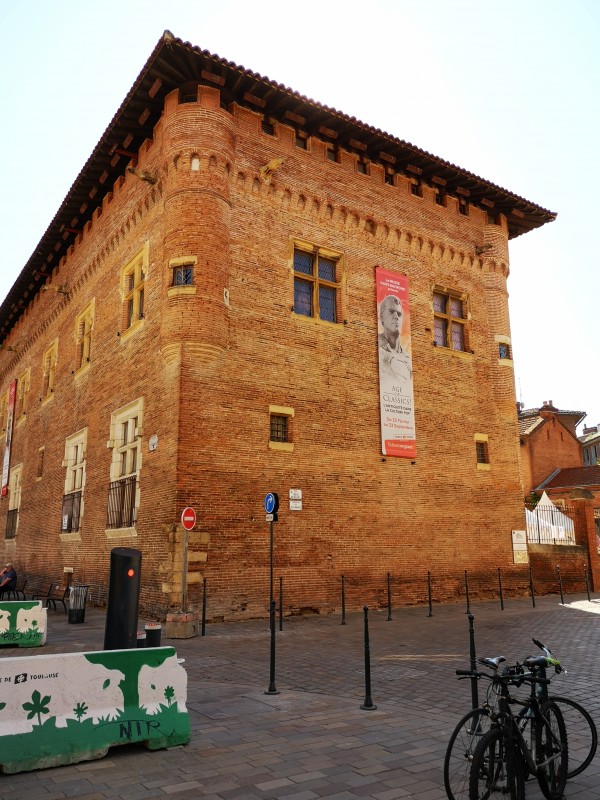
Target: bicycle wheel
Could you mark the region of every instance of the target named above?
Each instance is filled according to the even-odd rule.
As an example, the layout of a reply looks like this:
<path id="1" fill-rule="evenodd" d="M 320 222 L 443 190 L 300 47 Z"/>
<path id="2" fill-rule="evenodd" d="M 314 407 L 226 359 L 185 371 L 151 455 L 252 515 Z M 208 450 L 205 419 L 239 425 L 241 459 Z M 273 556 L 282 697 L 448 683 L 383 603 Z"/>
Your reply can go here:
<path id="1" fill-rule="evenodd" d="M 567 737 L 565 724 L 559 707 L 551 701 L 547 701 L 540 708 L 542 719 L 537 717 L 532 721 L 535 725 L 536 751 L 537 776 L 541 791 L 548 800 L 562 800 L 568 772 L 568 758 Z"/>
<path id="2" fill-rule="evenodd" d="M 473 757 L 469 785 L 469 800 L 488 800 L 492 798 L 503 798 L 503 800 L 524 800 L 525 794 L 525 788 L 520 753 L 503 727 L 492 727 L 482 738 L 477 746 Z"/>
<path id="3" fill-rule="evenodd" d="M 568 748 L 568 768 L 567 777 L 572 778 L 578 775 L 589 766 L 596 752 L 598 742 L 598 738 L 596 726 L 591 716 L 586 709 L 571 699 L 559 696 L 552 696 L 548 699 L 558 706 L 562 714 L 566 729 Z"/>
<path id="4" fill-rule="evenodd" d="M 490 729 L 491 719 L 488 709 L 479 708 L 472 710 L 461 719 L 450 736 L 445 756 L 443 769 L 445 790 L 449 800 L 469 800 L 469 779 L 473 755 L 477 745 L 484 734 Z"/>

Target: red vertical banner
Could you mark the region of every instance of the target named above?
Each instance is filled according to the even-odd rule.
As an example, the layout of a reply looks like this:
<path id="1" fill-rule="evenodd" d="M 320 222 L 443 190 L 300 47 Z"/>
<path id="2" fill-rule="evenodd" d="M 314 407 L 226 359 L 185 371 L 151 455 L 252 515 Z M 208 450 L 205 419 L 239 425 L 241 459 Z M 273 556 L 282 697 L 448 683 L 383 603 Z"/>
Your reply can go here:
<path id="1" fill-rule="evenodd" d="M 16 395 L 17 382 L 15 379 L 10 385 L 7 412 L 5 449 L 3 462 L 2 477 L 2 484 L 0 496 L 4 497 L 8 494 L 8 490 L 10 463 L 13 424 Z"/>
<path id="2" fill-rule="evenodd" d="M 407 276 L 377 267 L 375 271 L 377 308 L 379 365 L 380 410 L 382 445 L 382 454 L 389 456 L 412 458 L 416 457 L 416 443 L 410 325 L 410 308 Z"/>

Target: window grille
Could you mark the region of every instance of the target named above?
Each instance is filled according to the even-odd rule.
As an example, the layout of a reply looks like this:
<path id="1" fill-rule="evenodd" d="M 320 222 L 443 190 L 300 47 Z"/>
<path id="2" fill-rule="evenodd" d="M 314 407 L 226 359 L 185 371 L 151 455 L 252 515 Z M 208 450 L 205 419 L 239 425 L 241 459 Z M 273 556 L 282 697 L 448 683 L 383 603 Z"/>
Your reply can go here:
<path id="1" fill-rule="evenodd" d="M 62 532 L 69 532 L 78 531 L 80 526 L 80 517 L 82 493 L 80 490 L 63 496 L 62 511 L 62 523 L 61 528 Z"/>
<path id="2" fill-rule="evenodd" d="M 193 285 L 193 266 L 182 266 L 173 268 L 173 286 L 188 286 Z"/>
<path id="3" fill-rule="evenodd" d="M 135 504 L 137 485 L 137 476 L 133 475 L 126 478 L 111 482 L 109 486 L 107 529 L 116 529 L 126 527 L 132 527 L 136 519 L 136 508 Z"/>
<path id="4" fill-rule="evenodd" d="M 270 420 L 270 440 L 276 442 L 288 442 L 288 417 L 283 415 L 271 415 Z"/>
<path id="5" fill-rule="evenodd" d="M 489 464 L 489 458 L 488 447 L 487 442 L 478 441 L 474 444 L 476 444 L 476 457 L 477 463 L 482 464 Z"/>
<path id="6" fill-rule="evenodd" d="M 7 539 L 16 539 L 16 532 L 17 528 L 18 516 L 19 509 L 17 508 L 8 511 L 7 516 L 7 523 L 5 537 Z"/>

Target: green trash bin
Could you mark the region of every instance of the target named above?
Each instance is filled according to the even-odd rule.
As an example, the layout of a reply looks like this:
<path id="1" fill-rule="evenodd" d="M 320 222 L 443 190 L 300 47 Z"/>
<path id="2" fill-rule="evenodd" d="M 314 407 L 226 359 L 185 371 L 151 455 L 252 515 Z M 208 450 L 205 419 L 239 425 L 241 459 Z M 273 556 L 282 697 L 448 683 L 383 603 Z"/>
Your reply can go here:
<path id="1" fill-rule="evenodd" d="M 72 624 L 83 623 L 85 618 L 85 611 L 86 603 L 89 587 L 89 585 L 72 585 L 70 588 L 68 618 L 68 622 Z"/>

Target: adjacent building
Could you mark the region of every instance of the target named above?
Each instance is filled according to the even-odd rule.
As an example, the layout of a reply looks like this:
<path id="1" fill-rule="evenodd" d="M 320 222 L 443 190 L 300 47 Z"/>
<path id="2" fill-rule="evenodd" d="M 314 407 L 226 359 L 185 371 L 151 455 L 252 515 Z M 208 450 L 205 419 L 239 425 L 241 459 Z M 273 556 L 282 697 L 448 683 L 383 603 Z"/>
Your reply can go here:
<path id="1" fill-rule="evenodd" d="M 438 599 L 455 597 L 464 569 L 481 585 L 501 567 L 508 582 L 522 583 L 528 566 L 515 562 L 511 532 L 525 527 L 507 288 L 510 240 L 555 219 L 553 213 L 432 154 L 165 32 L 0 308 L 0 416 L 5 447 L 0 524 L 5 525 L 4 555 L 30 576 L 63 576 L 91 585 L 95 602 L 105 598 L 110 549 L 120 545 L 142 551 L 142 606 L 159 611 L 181 605 L 184 564 L 188 602 L 197 606 L 205 580 L 210 619 L 263 615 L 268 607 L 269 576 L 282 580 L 285 613 L 326 612 L 338 606 L 342 574 L 350 607 L 383 600 L 388 572 L 397 603 L 423 600 L 428 570 Z M 270 491 L 280 495 L 271 551 L 263 498 Z M 184 559 L 182 509 L 192 506 L 198 518 Z"/>

